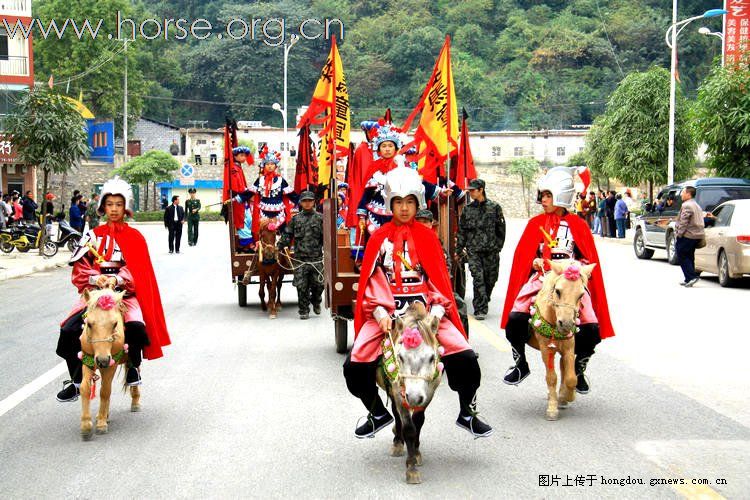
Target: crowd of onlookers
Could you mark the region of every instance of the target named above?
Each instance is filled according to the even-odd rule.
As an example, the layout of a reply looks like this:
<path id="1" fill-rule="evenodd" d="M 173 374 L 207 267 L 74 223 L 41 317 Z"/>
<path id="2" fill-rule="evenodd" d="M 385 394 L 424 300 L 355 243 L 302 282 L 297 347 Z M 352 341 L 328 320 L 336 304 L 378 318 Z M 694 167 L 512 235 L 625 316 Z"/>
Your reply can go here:
<path id="1" fill-rule="evenodd" d="M 631 225 L 630 217 L 634 210 L 643 210 L 647 201 L 646 194 L 642 193 L 640 201 L 635 200 L 630 189 L 626 189 L 622 194 L 613 190 L 607 191 L 602 190 L 585 193 L 579 193 L 576 204 L 576 213 L 586 221 L 594 234 L 604 237 L 617 238 L 625 238 L 625 232 Z"/>
<path id="2" fill-rule="evenodd" d="M 44 221 L 49 231 L 54 220 L 67 217 L 70 225 L 79 232 L 83 233 L 87 222 L 90 228 L 98 226 L 101 218 L 97 212 L 99 195 L 94 193 L 90 198 L 84 197 L 78 189 L 74 191 L 67 214 L 63 213 L 64 205 L 59 206 L 60 212 L 55 212 L 55 194 L 47 193 L 40 208 L 35 200 L 33 191 L 29 190 L 22 196 L 16 191 L 6 194 L 0 193 L 0 229 L 4 228 L 11 224 L 23 221 L 29 223 L 38 223 L 40 215 L 44 215 Z"/>

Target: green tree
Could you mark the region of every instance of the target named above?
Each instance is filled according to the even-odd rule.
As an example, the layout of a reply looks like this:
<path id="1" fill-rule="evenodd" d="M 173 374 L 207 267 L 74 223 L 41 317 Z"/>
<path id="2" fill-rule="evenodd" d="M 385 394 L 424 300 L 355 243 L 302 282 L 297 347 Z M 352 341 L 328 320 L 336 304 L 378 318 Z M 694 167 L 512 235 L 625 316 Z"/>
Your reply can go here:
<path id="1" fill-rule="evenodd" d="M 699 139 L 707 145 L 708 164 L 717 174 L 729 177 L 750 178 L 750 92 L 750 71 L 747 67 L 734 69 L 725 69 L 717 66 L 700 87 L 695 112 L 695 125 Z"/>
<path id="2" fill-rule="evenodd" d="M 540 166 L 539 162 L 532 158 L 518 158 L 513 160 L 508 168 L 508 173 L 512 175 L 519 175 L 521 179 L 522 194 L 527 213 L 527 216 L 530 216 L 530 210 L 531 194 L 534 180 L 539 170 Z"/>
<path id="3" fill-rule="evenodd" d="M 180 168 L 180 164 L 172 155 L 167 152 L 158 150 L 151 150 L 140 156 L 134 158 L 119 168 L 114 171 L 114 174 L 119 175 L 128 182 L 132 184 L 145 185 L 146 201 L 143 209 L 148 210 L 148 191 L 149 183 L 154 183 L 168 181 L 172 179 L 176 171 Z"/>
<path id="4" fill-rule="evenodd" d="M 612 178 L 616 178 L 628 185 L 637 185 L 645 182 L 663 184 L 667 181 L 669 100 L 669 72 L 663 68 L 654 67 L 645 72 L 633 72 L 624 79 L 610 98 L 605 114 L 596 124 L 598 130 L 594 131 L 593 149 L 591 140 L 588 144 L 589 149 L 587 156 L 596 172 Z M 689 104 L 678 87 L 676 103 L 675 179 L 688 178 L 694 170 L 697 145 L 692 128 L 689 124 Z"/>
<path id="5" fill-rule="evenodd" d="M 82 158 L 89 154 L 88 137 L 83 119 L 71 101 L 60 95 L 41 89 L 22 93 L 14 113 L 6 118 L 5 131 L 11 137 L 20 161 L 26 164 L 36 166 L 43 171 L 42 193 L 47 193 L 49 173 L 63 174 L 79 164 Z M 42 232 L 47 227 L 42 223 Z"/>

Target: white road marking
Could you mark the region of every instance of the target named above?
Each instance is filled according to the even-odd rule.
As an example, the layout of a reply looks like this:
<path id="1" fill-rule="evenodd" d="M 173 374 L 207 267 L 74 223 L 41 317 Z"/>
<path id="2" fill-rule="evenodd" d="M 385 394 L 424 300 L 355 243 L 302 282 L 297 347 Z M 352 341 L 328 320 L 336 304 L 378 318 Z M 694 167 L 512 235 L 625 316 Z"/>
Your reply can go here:
<path id="1" fill-rule="evenodd" d="M 66 362 L 62 362 L 57 365 L 21 388 L 0 402 L 0 417 L 18 405 L 61 375 L 67 372 Z"/>

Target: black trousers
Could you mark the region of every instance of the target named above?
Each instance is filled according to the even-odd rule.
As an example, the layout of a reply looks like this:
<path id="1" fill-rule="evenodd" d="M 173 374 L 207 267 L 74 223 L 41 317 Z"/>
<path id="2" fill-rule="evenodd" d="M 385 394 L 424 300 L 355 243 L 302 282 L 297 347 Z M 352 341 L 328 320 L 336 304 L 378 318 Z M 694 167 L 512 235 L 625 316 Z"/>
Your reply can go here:
<path id="1" fill-rule="evenodd" d="M 67 320 L 61 328 L 56 350 L 56 354 L 66 361 L 70 377 L 76 383 L 81 383 L 82 377 L 81 360 L 78 359 L 78 354 L 81 350 L 80 336 L 83 329 L 83 319 L 84 309 Z M 145 329 L 145 325 L 141 322 L 127 322 L 124 324 L 125 330 L 125 341 L 128 345 L 128 356 L 129 362 L 132 366 L 139 367 L 142 361 L 142 349 L 150 343 Z"/>
<path id="2" fill-rule="evenodd" d="M 169 251 L 171 252 L 175 251 L 179 252 L 182 233 L 182 223 L 178 222 L 172 222 L 168 225 Z"/>
<path id="3" fill-rule="evenodd" d="M 695 278 L 699 277 L 695 270 L 695 251 L 700 240 L 683 237 L 678 237 L 675 243 L 675 251 L 684 276 L 684 281 L 687 282 Z"/>
<path id="4" fill-rule="evenodd" d="M 472 350 L 441 357 L 448 379 L 449 387 L 458 393 L 462 414 L 466 415 L 470 414 L 470 408 L 481 382 L 481 370 L 479 366 L 476 353 Z M 367 363 L 351 362 L 351 355 L 348 355 L 343 366 L 343 371 L 347 386 L 350 393 L 360 399 L 368 411 L 377 415 L 381 415 L 385 412 L 385 408 L 379 395 L 376 383 L 376 372 L 379 368 L 380 359 Z"/>
<path id="5" fill-rule="evenodd" d="M 529 323 L 530 315 L 525 313 L 511 312 L 505 329 L 506 338 L 521 357 L 523 361 L 526 361 L 525 354 L 525 347 L 532 334 Z M 590 357 L 594 354 L 596 345 L 602 341 L 599 335 L 599 325 L 595 323 L 579 325 L 580 330 L 575 336 L 575 349 L 576 359 L 579 360 Z"/>

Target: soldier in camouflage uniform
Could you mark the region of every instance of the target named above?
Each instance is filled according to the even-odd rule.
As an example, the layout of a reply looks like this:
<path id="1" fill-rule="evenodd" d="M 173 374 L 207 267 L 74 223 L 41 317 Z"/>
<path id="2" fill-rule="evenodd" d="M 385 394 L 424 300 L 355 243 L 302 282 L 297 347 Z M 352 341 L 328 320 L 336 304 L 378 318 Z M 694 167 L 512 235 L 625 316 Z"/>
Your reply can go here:
<path id="1" fill-rule="evenodd" d="M 479 320 L 485 319 L 491 294 L 498 277 L 499 267 L 499 255 L 505 240 L 506 223 L 500 205 L 487 199 L 485 193 L 485 182 L 480 179 L 474 179 L 469 183 L 468 190 L 472 201 L 463 209 L 459 222 L 456 251 L 456 258 L 459 259 L 466 255 L 473 281 L 473 305 L 475 318 Z"/>
<path id="2" fill-rule="evenodd" d="M 297 289 L 300 319 L 309 319 L 309 308 L 311 303 L 315 314 L 321 314 L 322 293 L 324 289 L 322 260 L 323 256 L 323 218 L 315 209 L 315 194 L 310 191 L 303 191 L 299 199 L 301 211 L 287 224 L 277 247 L 282 253 L 294 240 L 294 277 L 293 284 Z"/>
<path id="3" fill-rule="evenodd" d="M 199 228 L 200 214 L 201 204 L 200 200 L 196 198 L 196 189 L 191 187 L 188 191 L 190 197 L 185 204 L 185 211 L 188 228 L 188 240 L 189 246 L 195 246 L 197 243 Z"/>

